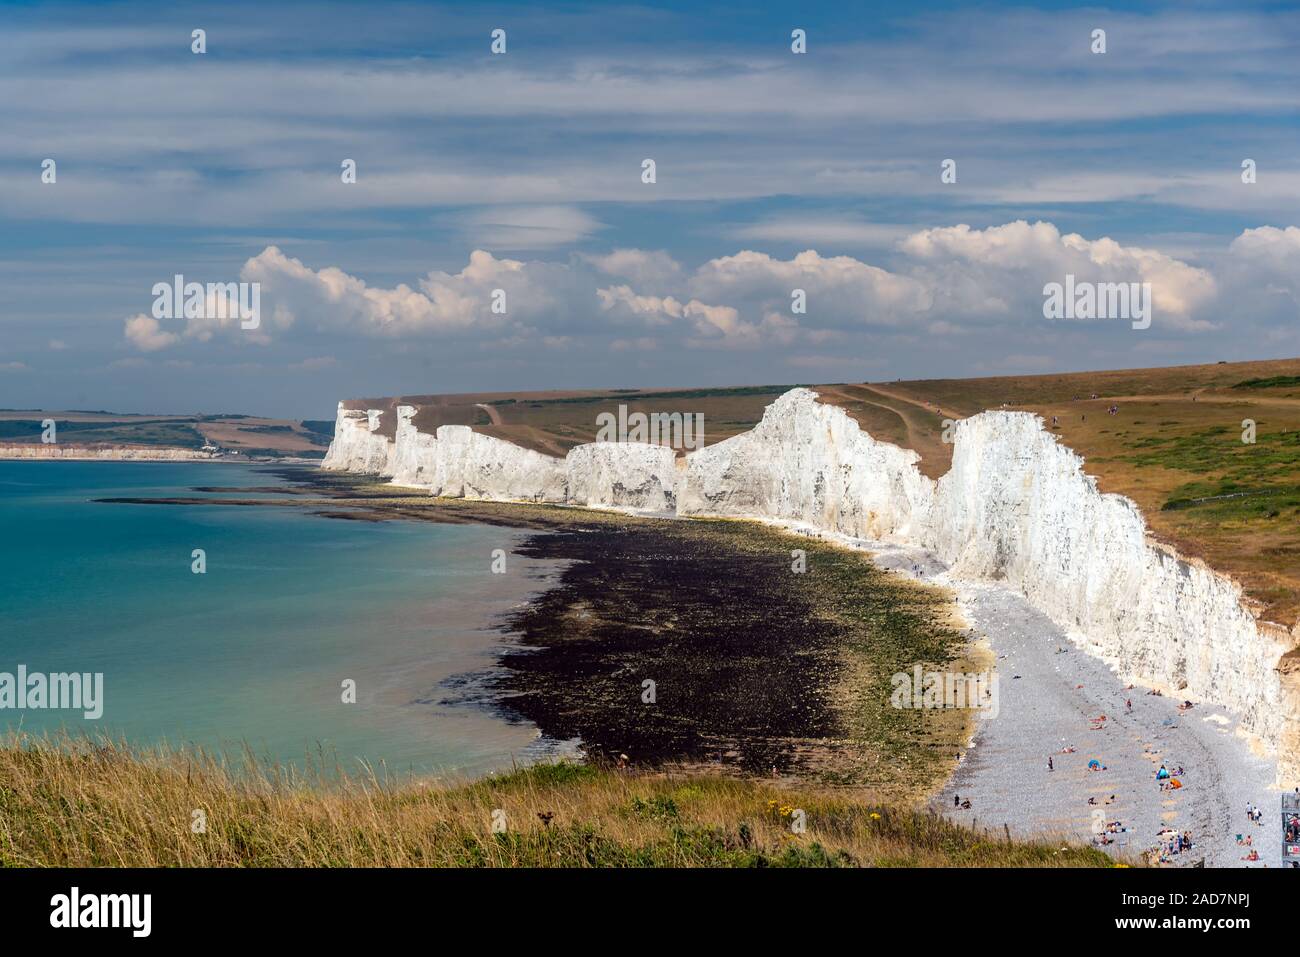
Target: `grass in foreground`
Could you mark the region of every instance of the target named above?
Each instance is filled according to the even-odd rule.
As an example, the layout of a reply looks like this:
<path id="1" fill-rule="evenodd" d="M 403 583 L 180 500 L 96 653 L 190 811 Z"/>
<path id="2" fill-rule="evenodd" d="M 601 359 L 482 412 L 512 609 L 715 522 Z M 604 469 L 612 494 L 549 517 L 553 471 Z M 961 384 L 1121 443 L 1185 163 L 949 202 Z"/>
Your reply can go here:
<path id="1" fill-rule="evenodd" d="M 1111 866 L 1111 860 L 1097 850 L 1051 842 L 1020 842 L 966 828 L 927 813 L 877 805 L 847 792 L 777 788 L 758 781 L 720 777 L 663 777 L 565 763 L 538 766 L 461 785 L 385 784 L 376 778 L 346 778 L 331 783 L 245 763 L 234 768 L 202 753 L 132 752 L 119 745 L 14 737 L 0 749 L 0 866 L 301 866 L 586 867 L 947 866 Z M 797 809 L 806 816 L 806 833 L 791 833 Z M 505 833 L 492 833 L 493 812 L 504 814 Z"/>

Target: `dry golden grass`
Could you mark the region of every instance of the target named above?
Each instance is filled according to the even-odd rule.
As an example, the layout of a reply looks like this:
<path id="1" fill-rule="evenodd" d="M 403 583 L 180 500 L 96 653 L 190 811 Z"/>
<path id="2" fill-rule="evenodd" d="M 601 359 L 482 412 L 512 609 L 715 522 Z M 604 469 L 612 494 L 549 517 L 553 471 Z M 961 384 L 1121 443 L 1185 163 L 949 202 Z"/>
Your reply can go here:
<path id="1" fill-rule="evenodd" d="M 0 866 L 299 866 L 588 867 L 659 866 L 1111 866 L 1098 850 L 1051 841 L 1021 842 L 973 830 L 924 812 L 877 805 L 857 791 L 781 789 L 764 782 L 714 776 L 663 776 L 569 764 L 542 765 L 466 784 L 423 784 L 293 773 L 239 761 L 233 767 L 202 753 L 135 753 L 115 744 L 12 738 L 0 751 Z M 806 816 L 806 833 L 792 833 L 797 810 Z M 504 813 L 505 833 L 493 833 L 493 812 Z M 201 833 L 194 828 L 199 811 L 207 825 Z"/>

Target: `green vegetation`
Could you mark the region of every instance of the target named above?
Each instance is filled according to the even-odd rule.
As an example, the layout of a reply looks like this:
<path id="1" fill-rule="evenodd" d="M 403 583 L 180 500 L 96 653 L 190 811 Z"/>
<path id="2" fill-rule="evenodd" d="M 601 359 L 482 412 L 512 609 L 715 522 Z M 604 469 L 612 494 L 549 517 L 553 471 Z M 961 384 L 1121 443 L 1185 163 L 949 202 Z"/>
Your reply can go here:
<path id="1" fill-rule="evenodd" d="M 0 442 L 24 444 L 40 442 L 43 433 L 42 420 L 53 419 L 57 426 L 57 438 L 60 444 L 107 447 L 112 446 L 136 446 L 193 450 L 212 444 L 248 455 L 272 457 L 322 455 L 332 438 L 333 422 L 321 420 L 312 423 L 322 431 L 300 430 L 294 422 L 235 414 L 170 416 L 119 415 L 97 412 L 94 418 L 87 418 L 91 413 L 34 411 L 29 416 L 0 418 Z"/>
<path id="2" fill-rule="evenodd" d="M 65 421 L 55 418 L 59 441 L 82 443 L 124 444 L 190 448 L 198 448 L 204 444 L 203 436 L 188 421 L 167 419 L 118 421 Z M 40 419 L 29 420 L 3 419 L 0 423 L 0 440 L 31 442 L 39 441 L 43 430 Z"/>
<path id="3" fill-rule="evenodd" d="M 446 867 L 575 867 L 1114 866 L 1108 857 L 1095 849 L 1052 842 L 1015 842 L 920 811 L 889 806 L 851 792 L 779 788 L 764 782 L 714 776 L 664 776 L 562 763 L 536 766 L 462 785 L 340 777 L 319 770 L 300 775 L 258 764 L 249 757 L 232 761 L 193 751 L 132 751 L 111 742 L 36 739 L 12 737 L 0 751 L 0 866 L 285 867 L 439 866 Z M 807 824 L 803 834 L 791 826 L 798 808 Z M 203 830 L 195 832 L 196 810 L 202 814 Z M 494 834 L 494 818 L 505 830 Z"/>
<path id="4" fill-rule="evenodd" d="M 1232 385 L 1233 389 L 1263 389 L 1300 386 L 1300 376 L 1290 375 L 1278 375 L 1268 377 L 1247 379 Z"/>
<path id="5" fill-rule="evenodd" d="M 765 386 L 734 387 L 710 389 L 684 389 L 679 391 L 639 392 L 632 390 L 615 390 L 608 392 L 532 400 L 533 406 L 605 403 L 617 398 L 629 401 L 672 400 L 744 396 L 779 395 L 791 389 L 802 387 L 798 385 L 769 385 Z M 492 400 L 489 404 L 496 406 L 505 406 L 515 404 L 517 400 L 512 398 Z"/>
<path id="6" fill-rule="evenodd" d="M 1112 458 L 1146 470 L 1154 468 L 1184 472 L 1196 477 L 1169 489 L 1159 511 L 1163 515 L 1175 513 L 1184 532 L 1207 538 L 1236 534 L 1251 536 L 1256 563 L 1273 568 L 1300 557 L 1300 483 L 1300 431 L 1257 432 L 1255 444 L 1243 443 L 1240 429 L 1224 425 L 1182 434 L 1151 434 L 1125 440 L 1125 446 L 1136 451 Z M 1294 602 L 1295 595 L 1282 583 L 1255 584 L 1256 597 L 1284 607 Z"/>
<path id="7" fill-rule="evenodd" d="M 335 429 L 335 422 L 332 420 L 302 420 L 300 423 L 304 429 L 316 436 L 328 439 L 332 439 Z"/>
<path id="8" fill-rule="evenodd" d="M 283 449 L 270 447 L 260 447 L 241 445 L 237 448 L 241 456 L 279 458 L 290 456 L 306 459 L 314 459 L 323 458 L 326 450 L 322 448 L 288 452 Z"/>
<path id="9" fill-rule="evenodd" d="M 784 545 L 783 554 L 793 543 L 806 550 L 811 571 L 798 579 L 812 594 L 812 605 L 842 628 L 846 667 L 838 683 L 836 696 L 855 758 L 846 768 L 828 769 L 823 778 L 838 783 L 869 783 L 878 788 L 890 785 L 920 794 L 944 779 L 951 770 L 951 756 L 965 744 L 972 712 L 894 709 L 890 704 L 893 674 L 910 672 L 918 663 L 925 670 L 975 671 L 979 666 L 967 658 L 965 637 L 946 622 L 951 595 L 939 589 L 925 586 L 879 570 L 860 553 L 817 541 L 790 542 L 790 536 L 763 528 L 763 533 L 783 540 L 770 543 L 773 550 Z"/>
<path id="10" fill-rule="evenodd" d="M 1215 426 L 1188 434 L 1151 434 L 1126 441 L 1125 446 L 1135 452 L 1114 457 L 1144 468 L 1156 467 L 1179 470 L 1206 477 L 1195 483 L 1172 490 L 1164 507 L 1180 507 L 1189 499 L 1252 492 L 1260 495 L 1265 492 L 1282 493 L 1294 487 L 1295 478 L 1300 472 L 1300 431 L 1272 432 L 1257 431 L 1255 443 L 1243 443 L 1241 429 L 1224 426 Z"/>

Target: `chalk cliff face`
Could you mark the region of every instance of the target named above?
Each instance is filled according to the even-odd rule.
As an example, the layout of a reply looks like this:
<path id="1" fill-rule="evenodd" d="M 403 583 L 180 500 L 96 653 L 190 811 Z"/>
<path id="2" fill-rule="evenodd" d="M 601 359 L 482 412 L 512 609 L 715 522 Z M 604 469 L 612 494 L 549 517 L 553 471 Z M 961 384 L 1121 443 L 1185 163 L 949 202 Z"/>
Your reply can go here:
<path id="1" fill-rule="evenodd" d="M 415 406 L 399 405 L 396 410 L 397 417 L 395 441 L 386 456 L 386 467 L 383 474 L 391 475 L 392 484 L 420 488 L 431 488 L 436 442 L 436 435 L 419 431 L 412 421 L 416 411 Z M 336 423 L 336 436 L 339 429 Z"/>
<path id="2" fill-rule="evenodd" d="M 399 407 L 395 442 L 376 434 L 378 416 L 339 408 L 335 440 L 322 467 L 392 475 L 395 483 L 427 488 L 435 495 L 774 519 L 850 536 L 925 546 L 950 566 L 953 576 L 1006 582 L 1071 633 L 1083 648 L 1111 662 L 1125 680 L 1149 684 L 1176 696 L 1221 704 L 1241 714 L 1243 726 L 1278 754 L 1283 783 L 1300 777 L 1300 667 L 1278 667 L 1297 637 L 1253 618 L 1233 581 L 1149 539 L 1141 513 L 1128 498 L 1099 492 L 1079 456 L 1063 446 L 1029 413 L 985 412 L 956 424 L 952 469 L 936 482 L 919 473 L 916 453 L 874 440 L 840 409 L 821 404 L 809 389 L 793 389 L 769 406 L 756 429 L 692 453 L 681 464 L 670 449 L 635 443 L 597 443 L 575 447 L 563 461 L 457 426 L 441 426 L 433 437 L 414 428 L 411 407 Z"/>
<path id="3" fill-rule="evenodd" d="M 1241 714 L 1245 727 L 1275 746 L 1287 729 L 1277 663 L 1293 643 L 1284 630 L 1258 623 L 1243 604 L 1241 590 L 1233 581 L 1150 540 L 1140 511 L 1129 498 L 1097 491 L 1095 480 L 1085 474 L 1082 459 L 1042 429 L 1041 420 L 1027 413 L 986 412 L 956 424 L 952 469 L 937 481 L 933 507 L 919 538 L 961 577 L 1004 580 L 1025 594 L 1034 605 L 1074 633 L 1079 645 L 1113 663 L 1123 678 L 1155 686 L 1176 697 L 1224 704 Z"/>
<path id="4" fill-rule="evenodd" d="M 387 473 L 388 468 L 388 457 L 394 446 L 387 438 L 377 432 L 382 411 L 378 410 L 361 411 L 344 409 L 344 404 L 340 401 L 336 415 L 335 436 L 321 464 L 322 469 L 377 474 Z"/>
<path id="5" fill-rule="evenodd" d="M 474 432 L 467 426 L 445 425 L 438 428 L 427 476 L 431 493 L 440 496 L 493 500 L 562 503 L 566 500 L 566 475 L 563 461 L 534 451 L 523 449 L 508 442 Z"/>
<path id="6" fill-rule="evenodd" d="M 795 521 L 855 537 L 904 540 L 917 531 L 916 521 L 930 512 L 934 484 L 916 469 L 917 453 L 877 441 L 863 431 L 843 410 L 818 403 L 810 389 L 793 389 L 768 407 L 757 428 L 688 455 L 684 484 L 677 495 L 680 514 L 753 516 Z"/>
<path id="7" fill-rule="evenodd" d="M 147 448 L 67 446 L 56 444 L 0 444 L 0 459 L 56 459 L 89 460 L 160 461 L 201 461 L 215 458 L 213 454 L 197 450 L 170 448 Z"/>
<path id="8" fill-rule="evenodd" d="M 576 447 L 569 452 L 565 460 L 568 488 L 568 501 L 574 505 L 614 508 L 626 507 L 657 512 L 675 510 L 677 477 L 676 456 L 672 449 L 661 446 L 637 443 L 597 442 Z"/>

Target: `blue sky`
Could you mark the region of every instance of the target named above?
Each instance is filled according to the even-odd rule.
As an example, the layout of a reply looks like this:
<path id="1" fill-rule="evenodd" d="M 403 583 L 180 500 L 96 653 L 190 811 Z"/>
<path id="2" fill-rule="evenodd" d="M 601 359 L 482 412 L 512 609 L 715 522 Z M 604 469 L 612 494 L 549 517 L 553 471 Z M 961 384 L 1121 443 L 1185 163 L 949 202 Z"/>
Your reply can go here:
<path id="1" fill-rule="evenodd" d="M 693 4 L 589 5 L 235 4 L 9 4 L 0 13 L 0 406 L 146 411 L 231 411 L 327 418 L 339 397 L 407 392 L 838 381 L 1105 368 L 1300 355 L 1300 14 L 1294 4 L 1044 5 L 744 4 L 698 12 Z M 1116 321 L 1053 323 L 1042 316 L 1042 286 L 1065 276 L 1153 284 L 1154 322 L 1144 331 Z M 195 282 L 260 282 L 264 322 L 253 335 L 229 323 L 151 318 L 152 287 L 178 273 Z M 792 29 L 807 30 L 807 54 L 790 52 Z M 506 29 L 506 54 L 489 52 L 492 29 Z M 507 313 L 490 312 L 492 289 L 507 291 Z M 807 313 L 790 312 L 792 289 L 806 290 Z M 341 182 L 342 160 L 357 161 L 357 183 Z M 1090 52 L 1092 30 L 1106 30 L 1106 53 Z M 193 29 L 206 30 L 207 53 L 191 52 Z M 655 159 L 657 182 L 641 182 L 642 159 Z M 943 160 L 956 160 L 956 183 L 940 182 Z M 41 183 L 41 162 L 56 160 L 57 181 Z M 1257 181 L 1242 183 L 1241 162 L 1255 160 Z"/>

